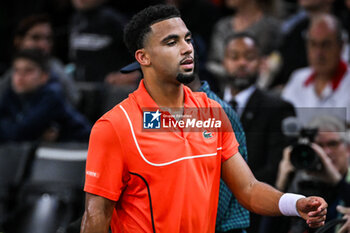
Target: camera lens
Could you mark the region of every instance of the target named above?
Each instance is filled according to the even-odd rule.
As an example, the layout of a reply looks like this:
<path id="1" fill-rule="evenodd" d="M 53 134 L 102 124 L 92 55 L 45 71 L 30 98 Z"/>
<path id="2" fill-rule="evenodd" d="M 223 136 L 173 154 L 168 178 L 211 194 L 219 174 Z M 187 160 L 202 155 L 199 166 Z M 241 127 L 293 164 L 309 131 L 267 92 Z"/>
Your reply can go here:
<path id="1" fill-rule="evenodd" d="M 303 169 L 316 171 L 320 171 L 322 168 L 322 164 L 319 158 L 316 153 L 309 145 L 305 144 L 298 144 L 293 147 L 293 148 L 291 152 L 291 156 L 290 158 L 291 162 L 296 169 Z"/>

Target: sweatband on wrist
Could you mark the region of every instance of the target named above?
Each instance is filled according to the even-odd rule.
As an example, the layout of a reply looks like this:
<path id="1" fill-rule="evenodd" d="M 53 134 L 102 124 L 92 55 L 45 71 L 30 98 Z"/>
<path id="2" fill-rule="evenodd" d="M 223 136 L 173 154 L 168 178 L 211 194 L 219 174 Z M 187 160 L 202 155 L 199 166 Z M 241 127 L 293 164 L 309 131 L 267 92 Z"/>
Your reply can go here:
<path id="1" fill-rule="evenodd" d="M 306 197 L 302 195 L 289 193 L 286 193 L 282 195 L 279 201 L 279 209 L 281 213 L 285 216 L 299 216 L 300 218 L 300 215 L 297 210 L 296 204 L 299 199 L 304 198 Z"/>

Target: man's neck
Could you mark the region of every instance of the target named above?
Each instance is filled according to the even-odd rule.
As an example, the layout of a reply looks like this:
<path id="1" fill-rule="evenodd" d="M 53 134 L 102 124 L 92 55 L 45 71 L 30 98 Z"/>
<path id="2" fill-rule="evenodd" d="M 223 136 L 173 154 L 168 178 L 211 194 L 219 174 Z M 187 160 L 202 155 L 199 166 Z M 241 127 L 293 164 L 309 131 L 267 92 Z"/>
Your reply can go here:
<path id="1" fill-rule="evenodd" d="M 240 93 L 241 92 L 249 88 L 250 86 L 244 89 L 240 90 L 238 89 L 233 86 L 231 86 L 231 94 L 233 97 Z"/>
<path id="2" fill-rule="evenodd" d="M 174 83 L 166 82 L 162 80 L 158 79 L 149 79 L 145 76 L 144 80 L 144 84 L 146 89 L 149 94 L 159 107 L 180 108 L 182 108 L 184 104 L 184 94 L 183 85 L 178 85 Z"/>
<path id="3" fill-rule="evenodd" d="M 326 75 L 317 75 L 316 73 L 315 80 L 315 90 L 317 95 L 320 96 L 321 96 L 324 90 L 331 81 L 332 81 L 333 75 L 330 74 Z"/>
<path id="4" fill-rule="evenodd" d="M 202 85 L 200 79 L 198 75 L 194 74 L 195 76 L 194 82 L 193 80 L 191 83 L 187 84 L 187 85 L 193 92 L 197 92 L 201 87 Z"/>

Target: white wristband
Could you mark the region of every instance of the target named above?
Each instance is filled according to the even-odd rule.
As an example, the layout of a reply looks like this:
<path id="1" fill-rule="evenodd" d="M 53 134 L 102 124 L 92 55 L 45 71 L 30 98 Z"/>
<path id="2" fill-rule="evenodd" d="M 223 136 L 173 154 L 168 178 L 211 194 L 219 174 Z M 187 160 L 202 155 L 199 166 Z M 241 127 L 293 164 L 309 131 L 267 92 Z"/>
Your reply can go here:
<path id="1" fill-rule="evenodd" d="M 281 213 L 285 216 L 299 216 L 300 218 L 300 215 L 297 210 L 296 205 L 296 203 L 299 199 L 304 198 L 306 197 L 298 194 L 286 193 L 282 195 L 279 201 L 279 209 Z"/>

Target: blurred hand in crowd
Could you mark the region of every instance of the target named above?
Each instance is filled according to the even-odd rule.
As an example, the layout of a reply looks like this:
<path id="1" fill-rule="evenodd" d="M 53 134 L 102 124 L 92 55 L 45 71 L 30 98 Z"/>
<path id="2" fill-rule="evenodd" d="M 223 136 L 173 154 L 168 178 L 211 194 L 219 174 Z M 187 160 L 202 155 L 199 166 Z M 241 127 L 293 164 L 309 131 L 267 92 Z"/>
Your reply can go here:
<path id="1" fill-rule="evenodd" d="M 57 140 L 59 136 L 59 129 L 57 127 L 51 126 L 53 127 L 50 127 L 46 130 L 45 131 L 42 136 L 42 140 L 48 142 L 53 142 L 57 141 Z"/>
<path id="2" fill-rule="evenodd" d="M 286 189 L 286 187 L 288 180 L 290 174 L 296 170 L 290 161 L 290 155 L 292 148 L 291 146 L 288 147 L 286 147 L 283 151 L 283 157 L 279 164 L 279 168 L 276 183 L 276 187 L 277 189 L 282 191 Z"/>

